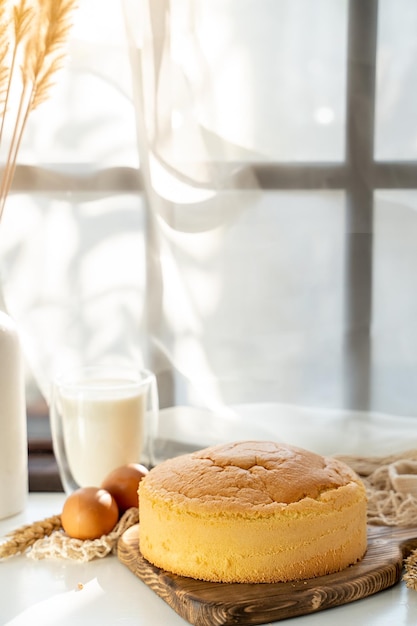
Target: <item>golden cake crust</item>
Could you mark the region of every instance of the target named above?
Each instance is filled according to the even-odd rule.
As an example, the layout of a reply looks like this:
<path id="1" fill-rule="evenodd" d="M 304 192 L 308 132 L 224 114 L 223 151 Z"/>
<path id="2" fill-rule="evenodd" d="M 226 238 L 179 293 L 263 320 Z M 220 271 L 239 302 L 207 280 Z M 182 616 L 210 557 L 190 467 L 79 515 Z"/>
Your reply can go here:
<path id="1" fill-rule="evenodd" d="M 317 499 L 327 491 L 358 481 L 356 474 L 346 465 L 336 459 L 324 457 L 297 447 L 271 442 L 246 441 L 215 446 L 190 454 L 177 457 L 161 464 L 151 472 L 147 479 L 147 487 L 159 493 L 159 497 L 167 501 L 174 499 L 177 504 L 190 511 L 201 511 L 205 509 L 240 510 L 260 511 L 267 509 L 269 515 L 271 508 L 297 502 L 305 498 Z"/>
<path id="2" fill-rule="evenodd" d="M 333 458 L 327 458 L 300 448 L 274 442 L 244 441 L 212 447 L 165 461 L 152 470 L 141 482 L 139 488 L 140 548 L 143 555 L 157 566 L 182 575 L 209 580 L 229 582 L 272 582 L 311 577 L 340 570 L 363 557 L 366 547 L 366 497 L 365 488 L 355 473 L 344 463 Z"/>

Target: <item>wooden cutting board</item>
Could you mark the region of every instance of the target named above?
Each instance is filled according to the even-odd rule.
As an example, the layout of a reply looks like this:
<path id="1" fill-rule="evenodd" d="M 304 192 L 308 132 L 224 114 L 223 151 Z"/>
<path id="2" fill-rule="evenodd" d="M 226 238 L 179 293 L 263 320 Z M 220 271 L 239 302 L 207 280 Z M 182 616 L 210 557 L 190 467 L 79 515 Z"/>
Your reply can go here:
<path id="1" fill-rule="evenodd" d="M 338 573 L 312 579 L 288 583 L 263 584 L 223 583 L 210 583 L 168 573 L 153 566 L 140 554 L 138 546 L 138 534 L 139 526 L 135 525 L 125 532 L 118 543 L 118 559 L 176 611 L 182 617 L 195 626 L 214 626 L 238 624 L 245 625 L 265 624 L 345 604 L 363 598 L 394 585 L 401 580 L 403 559 L 412 549 L 417 548 L 417 527 L 409 528 L 368 527 L 368 550 L 362 561 Z"/>

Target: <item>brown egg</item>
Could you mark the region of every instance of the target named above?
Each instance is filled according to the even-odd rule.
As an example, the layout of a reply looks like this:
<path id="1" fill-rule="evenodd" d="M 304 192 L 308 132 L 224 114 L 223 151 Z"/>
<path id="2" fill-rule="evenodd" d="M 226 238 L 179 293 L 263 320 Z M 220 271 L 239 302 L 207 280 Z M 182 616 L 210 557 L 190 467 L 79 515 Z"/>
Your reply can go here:
<path id="1" fill-rule="evenodd" d="M 77 490 L 67 497 L 62 510 L 61 519 L 62 525 L 65 531 L 69 536 L 83 540 L 88 539 L 95 539 L 111 532 L 118 521 L 119 517 L 118 507 L 116 502 L 112 495 L 106 490 L 94 487 L 85 487 Z"/>
<path id="2" fill-rule="evenodd" d="M 115 469 L 103 480 L 101 487 L 110 492 L 116 501 L 121 514 L 131 507 L 138 507 L 138 488 L 140 480 L 150 471 L 143 465 L 131 463 Z"/>

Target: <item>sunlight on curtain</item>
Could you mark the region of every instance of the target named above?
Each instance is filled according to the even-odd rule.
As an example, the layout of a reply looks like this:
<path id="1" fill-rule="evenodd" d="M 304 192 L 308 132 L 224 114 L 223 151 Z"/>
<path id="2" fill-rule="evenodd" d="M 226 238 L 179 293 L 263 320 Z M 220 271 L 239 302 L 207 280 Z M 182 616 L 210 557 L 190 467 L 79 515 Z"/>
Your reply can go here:
<path id="1" fill-rule="evenodd" d="M 346 324 L 346 198 L 343 189 L 318 189 L 262 189 L 256 164 L 345 164 L 346 134 L 348 2 L 290 0 L 254 2 L 165 0 L 137 3 L 125 0 L 135 92 L 140 159 L 150 211 L 150 273 L 152 288 L 147 300 L 154 364 L 160 380 L 163 407 L 185 405 L 209 411 L 214 441 L 234 431 L 263 435 L 290 436 L 303 444 L 354 450 L 391 449 L 397 441 L 407 442 L 417 405 L 412 385 L 417 365 L 413 350 L 406 346 L 408 333 L 392 353 L 393 334 L 388 342 L 380 330 L 386 322 L 391 274 L 383 275 L 391 261 L 390 242 L 394 236 L 378 195 L 375 207 L 373 311 L 371 338 L 370 407 L 347 407 L 345 391 L 350 374 L 345 365 L 349 340 Z M 416 56 L 410 39 L 416 11 L 409 1 L 400 19 L 390 20 L 394 5 L 387 0 L 379 5 L 376 144 L 379 156 L 389 154 L 393 133 L 402 113 L 406 83 L 391 58 L 392 46 L 398 42 L 399 20 L 410 20 L 401 50 L 403 72 Z M 406 303 L 413 298 L 412 290 L 402 291 L 413 274 L 408 269 L 408 278 L 397 283 Z M 396 232 L 400 240 L 409 220 L 395 213 Z M 388 328 L 395 333 L 402 318 L 392 314 Z M 416 133 L 410 134 L 403 156 L 410 156 Z M 189 415 L 188 431 L 197 434 Z"/>
<path id="2" fill-rule="evenodd" d="M 133 55 L 134 79 L 138 95 L 139 137 L 142 169 L 149 174 L 147 180 L 161 265 L 155 268 L 155 281 L 160 281 L 161 297 L 150 312 L 153 340 L 162 360 L 156 368 L 173 367 L 175 401 L 213 407 L 244 402 L 297 402 L 338 407 L 342 400 L 343 310 L 343 244 L 344 223 L 343 194 L 323 191 L 299 193 L 261 192 L 250 164 L 257 161 L 343 160 L 343 127 L 346 68 L 346 3 L 319 2 L 313 7 L 307 2 L 265 2 L 262 11 L 252 3 L 184 2 L 142 3 L 143 12 L 128 17 L 128 25 L 136 24 L 138 31 L 129 33 L 140 42 Z M 321 27 L 311 30 L 309 21 L 322 13 Z M 325 29 L 329 19 L 335 28 Z M 320 89 L 310 89 L 317 80 Z"/>
<path id="3" fill-rule="evenodd" d="M 29 363 L 28 377 L 34 376 L 44 396 L 48 398 L 51 378 L 57 372 L 83 362 L 89 363 L 111 359 L 133 359 L 143 364 L 143 295 L 145 286 L 144 225 L 143 201 L 131 181 L 137 181 L 138 157 L 129 60 L 127 52 L 124 20 L 119 0 L 106 0 L 105 9 L 101 0 L 80 0 L 74 19 L 68 57 L 49 99 L 35 111 L 29 122 L 19 154 L 19 165 L 26 168 L 23 173 L 17 172 L 15 190 L 8 201 L 0 232 L 2 259 L 2 276 L 7 305 L 22 332 Z M 28 396 L 38 393 L 28 380 Z"/>

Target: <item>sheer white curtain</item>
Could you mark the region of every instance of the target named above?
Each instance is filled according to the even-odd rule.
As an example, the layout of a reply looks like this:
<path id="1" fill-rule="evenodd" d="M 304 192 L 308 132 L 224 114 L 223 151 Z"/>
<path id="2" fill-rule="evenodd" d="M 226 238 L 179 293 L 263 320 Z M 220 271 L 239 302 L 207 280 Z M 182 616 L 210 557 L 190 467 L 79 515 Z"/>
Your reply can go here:
<path id="1" fill-rule="evenodd" d="M 346 3 L 304 3 L 178 2 L 142 3 L 143 12 L 127 22 L 141 27 L 141 46 L 132 57 L 138 96 L 139 138 L 142 171 L 145 177 L 151 214 L 151 225 L 159 263 L 152 270 L 152 290 L 160 291 L 151 306 L 152 340 L 165 358 L 169 372 L 173 366 L 176 399 L 215 406 L 240 402 L 288 402 L 340 406 L 343 393 L 341 370 L 343 358 L 343 255 L 344 219 L 343 192 L 330 190 L 261 190 L 253 164 L 276 161 L 342 160 L 346 37 Z M 324 37 L 325 24 L 313 30 L 309 27 L 318 10 L 336 26 Z M 312 90 L 312 82 L 318 74 L 320 83 Z"/>
<path id="2" fill-rule="evenodd" d="M 19 161 L 12 193 L 9 198 L 0 231 L 1 261 L 0 268 L 7 307 L 19 325 L 28 359 L 28 403 L 36 392 L 31 377 L 35 377 L 42 393 L 48 398 L 51 379 L 56 372 L 87 362 L 130 359 L 143 364 L 142 347 L 143 339 L 142 324 L 145 278 L 144 238 L 143 234 L 144 212 L 138 185 L 138 155 L 136 141 L 134 108 L 132 104 L 131 75 L 127 51 L 123 14 L 119 0 L 80 0 L 74 19 L 65 67 L 58 75 L 50 97 L 30 118 L 19 154 Z"/>
<path id="3" fill-rule="evenodd" d="M 415 26 L 417 9 L 412 2 L 371 2 L 363 14 L 358 2 L 319 0 L 208 1 L 172 0 L 133 2 L 125 1 L 136 101 L 140 158 L 148 206 L 148 274 L 147 307 L 152 359 L 162 384 L 162 403 L 209 408 L 213 439 L 239 432 L 289 437 L 307 445 L 366 451 L 412 444 L 416 412 L 415 378 L 417 373 L 414 272 L 416 265 L 416 191 L 400 191 L 401 178 L 393 183 L 400 162 L 416 159 L 416 118 L 410 106 L 410 76 L 415 70 Z M 374 165 L 386 161 L 390 191 Z M 361 28 L 375 30 L 374 38 L 361 43 Z"/>
<path id="4" fill-rule="evenodd" d="M 340 0 L 124 0 L 103 3 L 98 0 L 80 0 L 80 19 L 73 36 L 70 62 L 54 98 L 32 122 L 1 235 L 8 302 L 26 334 L 31 360 L 45 394 L 53 370 L 80 360 L 133 358 L 156 370 L 161 402 L 161 456 L 169 452 L 163 442 L 199 445 L 240 437 L 280 438 L 324 452 L 387 453 L 414 446 L 417 411 L 417 351 L 415 274 L 417 267 L 417 194 L 416 39 L 417 5 L 411 0 Z M 100 11 L 103 19 L 90 27 Z"/>

